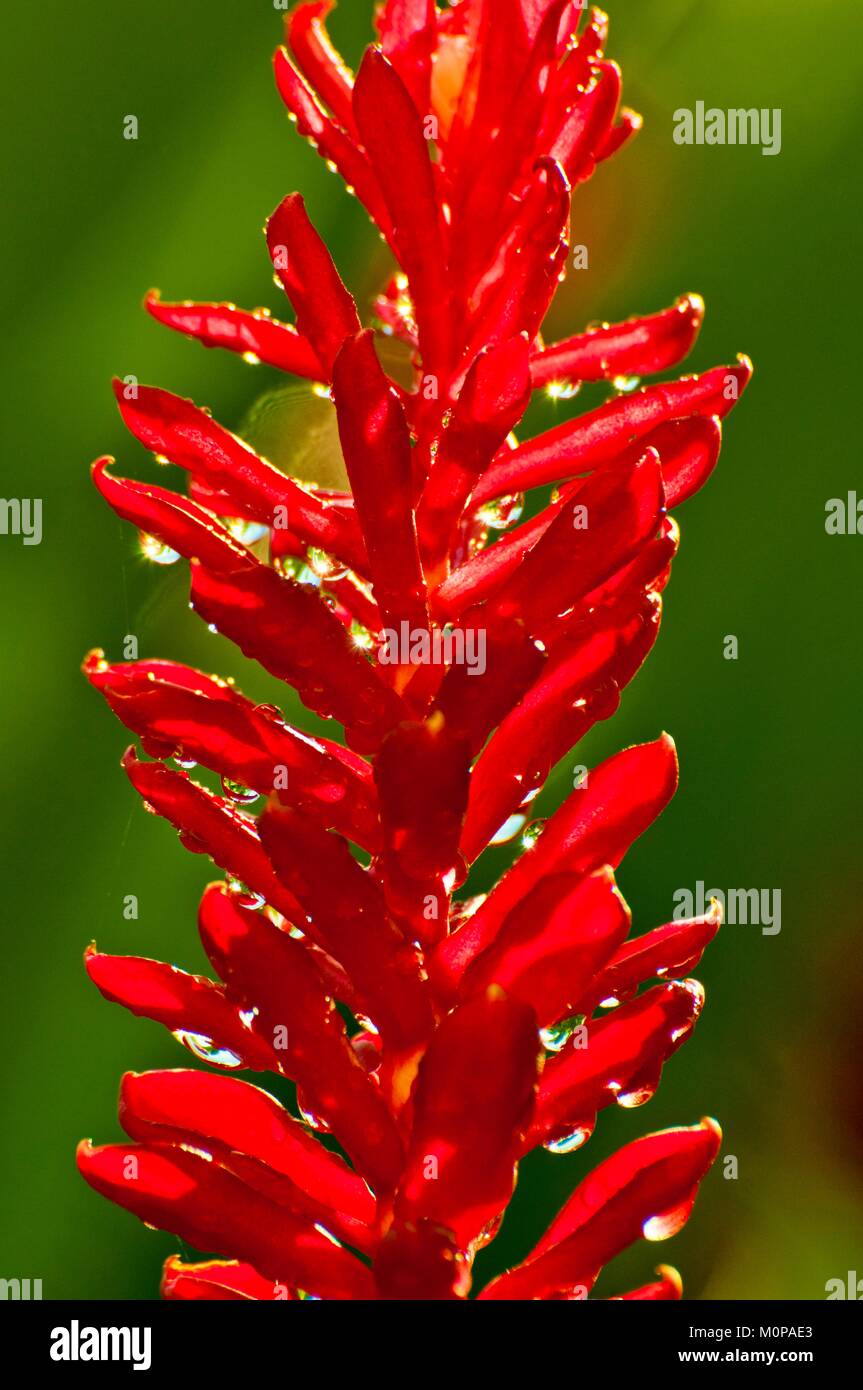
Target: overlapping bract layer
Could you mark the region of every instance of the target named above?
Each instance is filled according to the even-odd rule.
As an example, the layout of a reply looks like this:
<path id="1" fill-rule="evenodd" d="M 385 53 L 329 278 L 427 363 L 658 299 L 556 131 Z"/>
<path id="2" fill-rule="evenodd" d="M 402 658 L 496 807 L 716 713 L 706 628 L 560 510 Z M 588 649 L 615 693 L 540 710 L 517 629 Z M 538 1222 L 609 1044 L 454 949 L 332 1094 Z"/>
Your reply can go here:
<path id="1" fill-rule="evenodd" d="M 688 976 L 720 924 L 716 912 L 629 939 L 630 915 L 613 879 L 617 864 L 675 793 L 678 761 L 669 737 L 623 751 L 579 779 L 567 799 L 486 898 L 453 897 L 503 824 L 520 825 L 551 769 L 598 720 L 608 718 L 654 643 L 679 532 L 667 512 L 700 488 L 717 462 L 722 423 L 751 372 L 747 361 L 611 399 L 533 440 L 513 436 L 536 388 L 567 396 L 580 384 L 665 372 L 693 347 L 704 306 L 690 294 L 662 312 L 545 345 L 539 329 L 566 266 L 571 190 L 637 131 L 639 119 L 619 106 L 620 71 L 603 57 L 607 19 L 568 0 L 463 0 L 439 12 L 431 0 L 388 0 L 355 78 L 326 34 L 327 0 L 294 9 L 275 63 L 279 92 L 298 126 L 364 204 L 391 248 L 398 269 L 375 305 L 378 322 L 412 357 L 412 385 L 392 380 L 298 194 L 287 197 L 268 222 L 267 246 L 296 323 L 226 305 L 146 301 L 154 318 L 191 336 L 316 382 L 332 399 L 350 491 L 336 492 L 284 474 L 192 403 L 158 389 L 117 384 L 125 424 L 155 455 L 188 471 L 188 496 L 115 477 L 101 459 L 94 480 L 113 508 L 158 544 L 189 559 L 192 607 L 319 714 L 343 726 L 347 743 L 308 735 L 222 681 L 172 661 L 86 659 L 85 672 L 151 759 L 128 750 L 123 767 L 146 804 L 227 875 L 204 890 L 198 929 L 217 981 L 147 959 L 86 952 L 87 971 L 105 996 L 163 1025 L 215 1071 L 161 1071 L 124 1077 L 119 1116 L 132 1143 L 80 1148 L 80 1169 L 97 1190 L 215 1259 L 167 1262 L 162 1292 L 173 1299 L 464 1299 L 476 1251 L 494 1237 L 524 1155 L 540 1143 L 564 1151 L 586 1141 L 605 1105 L 643 1103 L 700 1014 L 704 991 Z M 525 1262 L 487 1286 L 482 1298 L 585 1298 L 603 1264 L 641 1235 L 661 1239 L 681 1226 L 720 1142 L 715 1124 L 706 1122 L 631 1142 L 584 1180 Z M 257 1087 L 225 1073 L 238 1067 L 294 1081 L 302 1121 Z M 490 545 L 489 525 L 518 511 L 511 495 L 553 484 L 518 527 Z M 658 1279 L 623 1298 L 679 1298 L 679 1278 L 661 1266 Z M 195 763 L 223 779 L 220 794 L 189 775 Z M 330 1133 L 341 1155 L 311 1132 Z"/>

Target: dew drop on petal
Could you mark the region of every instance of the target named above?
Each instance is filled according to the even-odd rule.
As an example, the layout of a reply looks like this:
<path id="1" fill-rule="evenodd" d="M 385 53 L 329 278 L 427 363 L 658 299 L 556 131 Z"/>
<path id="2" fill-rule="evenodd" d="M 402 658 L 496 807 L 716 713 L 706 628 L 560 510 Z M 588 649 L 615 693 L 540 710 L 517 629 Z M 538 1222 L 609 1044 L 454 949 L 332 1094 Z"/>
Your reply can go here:
<path id="1" fill-rule="evenodd" d="M 222 789 L 226 798 L 237 805 L 249 805 L 259 799 L 259 793 L 241 783 L 222 776 L 221 781 Z"/>
<path id="2" fill-rule="evenodd" d="M 514 525 L 523 514 L 525 503 L 524 495 L 520 493 L 505 496 L 495 499 L 477 510 L 476 519 L 484 525 L 495 530 L 504 530 Z"/>
<path id="3" fill-rule="evenodd" d="M 449 919 L 450 930 L 454 930 L 468 921 L 485 901 L 487 894 L 480 894 L 452 903 Z"/>
<path id="4" fill-rule="evenodd" d="M 617 375 L 612 380 L 612 384 L 615 390 L 622 394 L 628 394 L 638 389 L 641 384 L 641 380 L 638 376 L 626 375 Z"/>
<path id="5" fill-rule="evenodd" d="M 521 842 L 523 850 L 527 851 L 533 848 L 539 839 L 546 823 L 544 819 L 537 819 L 528 826 L 521 837 Z"/>
<path id="6" fill-rule="evenodd" d="M 362 651 L 368 652 L 373 650 L 375 646 L 375 638 L 373 633 L 366 627 L 357 620 L 352 620 L 350 627 L 350 634 L 352 645 Z"/>
<path id="7" fill-rule="evenodd" d="M 243 1066 L 243 1060 L 229 1049 L 217 1046 L 210 1038 L 184 1030 L 176 1030 L 173 1034 L 176 1040 L 184 1046 L 200 1060 L 215 1065 L 232 1068 Z"/>
<path id="8" fill-rule="evenodd" d="M 509 842 L 523 830 L 528 818 L 522 814 L 513 814 L 503 823 L 489 841 L 489 845 L 499 845 Z"/>
<path id="9" fill-rule="evenodd" d="M 615 1097 L 617 1105 L 625 1109 L 636 1108 L 648 1102 L 655 1095 L 656 1085 L 644 1084 L 627 1091 L 622 1089 Z"/>
<path id="10" fill-rule="evenodd" d="M 179 553 L 155 537 L 140 531 L 139 536 L 140 551 L 143 557 L 157 564 L 165 566 L 174 564 L 181 558 Z"/>
<path id="11" fill-rule="evenodd" d="M 178 833 L 178 838 L 185 849 L 192 853 L 199 854 L 205 854 L 209 852 L 206 844 L 188 830 L 182 829 Z"/>
<path id="12" fill-rule="evenodd" d="M 645 1239 L 652 1241 L 658 1241 L 666 1239 L 678 1233 L 686 1223 L 694 1203 L 694 1197 L 691 1197 L 669 1212 L 659 1214 L 650 1218 L 644 1222 L 642 1230 Z"/>
<path id="13" fill-rule="evenodd" d="M 297 1105 L 301 1118 L 309 1128 L 318 1133 L 327 1133 L 329 1128 L 325 1121 L 315 1114 L 306 1104 L 299 1090 L 297 1093 Z"/>
<path id="14" fill-rule="evenodd" d="M 560 1052 L 570 1040 L 575 1032 L 584 1022 L 584 1015 L 578 1014 L 564 1019 L 546 1028 L 540 1029 L 540 1036 L 543 1046 L 547 1051 Z"/>
<path id="15" fill-rule="evenodd" d="M 548 398 L 554 400 L 569 400 L 575 398 L 581 389 L 581 382 L 566 380 L 557 380 L 549 383 L 545 389 L 545 393 Z"/>
<path id="16" fill-rule="evenodd" d="M 349 572 L 348 567 L 336 559 L 326 551 L 312 546 L 308 551 L 308 563 L 314 574 L 323 580 L 335 580 L 344 578 Z"/>
<path id="17" fill-rule="evenodd" d="M 589 1126 L 584 1125 L 577 1128 L 569 1134 L 556 1139 L 547 1141 L 543 1146 L 548 1152 L 555 1154 L 565 1154 L 573 1152 L 582 1146 L 590 1136 L 591 1130 Z"/>
<path id="18" fill-rule="evenodd" d="M 251 546 L 266 538 L 269 533 L 267 526 L 260 523 L 241 518 L 225 518 L 223 523 L 231 536 L 243 545 Z"/>
<path id="19" fill-rule="evenodd" d="M 264 896 L 251 889 L 235 876 L 229 874 L 225 877 L 228 891 L 239 905 L 251 909 L 257 909 L 263 906 L 265 902 Z"/>

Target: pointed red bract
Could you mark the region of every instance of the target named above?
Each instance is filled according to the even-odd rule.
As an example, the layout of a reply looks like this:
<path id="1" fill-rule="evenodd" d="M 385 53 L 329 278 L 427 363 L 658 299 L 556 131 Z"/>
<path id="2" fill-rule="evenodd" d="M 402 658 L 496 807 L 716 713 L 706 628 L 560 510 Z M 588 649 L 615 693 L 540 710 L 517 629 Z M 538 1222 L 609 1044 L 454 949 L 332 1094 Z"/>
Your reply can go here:
<path id="1" fill-rule="evenodd" d="M 164 1071 L 141 1074 L 126 1073 L 120 1089 L 119 1118 L 128 1136 L 146 1143 L 180 1144 L 207 1151 L 220 1164 L 271 1199 L 323 1225 L 353 1246 L 368 1248 L 376 1204 L 364 1182 L 337 1156 L 328 1152 L 268 1094 L 233 1077 L 203 1074 L 192 1071 Z"/>
<path id="2" fill-rule="evenodd" d="M 692 1129 L 668 1130 L 633 1142 L 600 1165 L 577 1189 L 526 1261 L 488 1286 L 480 1297 L 496 1299 L 541 1299 L 570 1295 L 591 1287 L 602 1265 L 641 1236 L 654 1240 L 666 1238 L 679 1230 L 689 1216 L 700 1182 L 718 1152 L 721 1134 L 714 1121 L 706 1120 Z"/>
<path id="3" fill-rule="evenodd" d="M 287 372 L 316 381 L 324 380 L 325 371 L 310 344 L 293 326 L 278 321 L 260 311 L 246 312 L 231 304 L 175 303 L 162 301 L 157 291 L 151 291 L 145 301 L 146 310 L 160 323 L 199 341 L 203 346 L 224 348 Z"/>
<path id="4" fill-rule="evenodd" d="M 264 1197 L 224 1169 L 200 1155 L 174 1146 L 112 1145 L 95 1148 L 85 1141 L 78 1149 L 78 1167 L 89 1184 L 152 1226 L 173 1231 L 196 1248 L 248 1261 L 258 1272 L 275 1280 L 289 1279 L 304 1289 L 331 1300 L 374 1297 L 372 1275 L 362 1263 L 310 1223 Z"/>
<path id="5" fill-rule="evenodd" d="M 444 1020 L 432 1039 L 419 1071 L 413 1097 L 414 1114 L 411 1143 L 396 1202 L 396 1215 L 402 1221 L 430 1220 L 452 1232 L 457 1247 L 465 1251 L 499 1215 L 512 1193 L 521 1137 L 529 1125 L 533 1108 L 538 1046 L 535 1020 L 531 1009 L 493 990 L 461 1006 Z M 489 1067 L 500 1079 L 498 1086 L 488 1087 Z"/>
<path id="6" fill-rule="evenodd" d="M 85 968 L 102 995 L 163 1026 L 210 1071 L 157 1071 L 123 1078 L 120 1118 L 133 1143 L 80 1150 L 86 1180 L 149 1225 L 172 1230 L 199 1255 L 167 1260 L 161 1290 L 172 1301 L 466 1300 L 478 1251 L 495 1239 L 523 1156 L 539 1145 L 563 1154 L 587 1142 L 604 1107 L 643 1105 L 700 1014 L 704 990 L 688 976 L 720 924 L 719 908 L 627 938 L 630 919 L 613 871 L 676 791 L 677 757 L 668 736 L 566 771 L 572 790 L 546 822 L 527 826 L 521 855 L 496 883 L 483 851 L 519 835 L 546 780 L 597 722 L 609 719 L 656 639 L 680 531 L 670 512 L 707 482 L 719 456 L 723 422 L 752 375 L 749 360 L 671 381 L 638 383 L 674 368 L 696 343 L 705 307 L 693 293 L 660 312 L 545 341 L 546 315 L 568 267 L 572 192 L 639 130 L 641 117 L 621 105 L 621 70 L 606 55 L 608 16 L 568 0 L 382 0 L 375 13 L 379 41 L 351 72 L 326 30 L 333 0 L 301 0 L 286 16 L 275 81 L 296 127 L 364 205 L 386 245 L 382 284 L 355 301 L 297 192 L 282 199 L 266 225 L 267 250 L 296 322 L 218 302 L 145 300 L 151 317 L 197 341 L 312 381 L 330 400 L 329 425 L 276 441 L 281 471 L 192 402 L 126 377 L 114 387 L 125 425 L 167 470 L 165 486 L 114 476 L 101 458 L 93 481 L 116 513 L 139 529 L 144 557 L 190 562 L 192 609 L 264 670 L 242 676 L 271 705 L 180 662 L 90 652 L 83 669 L 151 761 L 129 749 L 122 764 L 147 808 L 174 825 L 185 848 L 213 861 L 226 877 L 203 888 L 198 933 L 219 982 L 147 958 L 87 951 Z M 586 1299 L 603 1264 L 641 1237 L 664 1238 L 682 1225 L 719 1144 L 716 1126 L 709 1122 L 627 1143 L 586 1178 L 528 1258 L 481 1291 L 486 1299 Z M 607 386 L 604 401 L 531 439 L 533 391 L 568 401 L 583 381 Z M 623 1302 L 679 1299 L 680 1276 L 661 1265 L 656 1280 L 618 1295 Z M 196 765 L 221 779 L 221 794 L 187 774 Z M 267 1091 L 267 1071 L 290 1097 L 288 1110 Z M 248 418 L 271 422 L 269 395 Z M 294 698 L 329 726 L 308 725 Z M 260 1087 L 229 1073 L 257 1072 Z M 370 303 L 379 335 L 363 324 Z"/>

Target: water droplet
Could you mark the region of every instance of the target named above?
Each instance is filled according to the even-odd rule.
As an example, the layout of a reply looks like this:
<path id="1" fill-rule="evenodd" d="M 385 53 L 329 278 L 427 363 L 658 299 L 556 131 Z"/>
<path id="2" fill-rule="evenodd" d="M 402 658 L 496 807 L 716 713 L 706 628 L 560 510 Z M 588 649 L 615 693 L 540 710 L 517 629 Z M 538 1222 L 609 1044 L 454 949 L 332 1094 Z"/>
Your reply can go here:
<path id="1" fill-rule="evenodd" d="M 350 633 L 352 644 L 359 649 L 363 651 L 372 651 L 376 645 L 374 634 L 366 627 L 357 620 L 352 620 L 350 627 Z"/>
<path id="2" fill-rule="evenodd" d="M 617 375 L 612 380 L 612 385 L 617 392 L 624 394 L 628 394 L 638 389 L 641 384 L 641 380 L 639 376 L 623 375 Z"/>
<path id="3" fill-rule="evenodd" d="M 545 825 L 545 819 L 537 819 L 531 823 L 523 833 L 521 841 L 523 849 L 527 851 L 533 848 L 540 837 Z"/>
<path id="4" fill-rule="evenodd" d="M 297 1106 L 301 1117 L 308 1127 L 319 1133 L 327 1133 L 329 1128 L 325 1121 L 315 1114 L 307 1105 L 299 1090 L 297 1092 Z"/>
<path id="5" fill-rule="evenodd" d="M 254 713 L 261 715 L 268 719 L 284 724 L 285 722 L 282 712 L 276 705 L 263 703 L 265 704 L 260 704 L 255 707 Z"/>
<path id="6" fill-rule="evenodd" d="M 526 815 L 516 814 L 509 817 L 501 826 L 489 842 L 490 845 L 500 845 L 508 842 L 517 836 L 525 827 L 527 820 Z"/>
<path id="7" fill-rule="evenodd" d="M 549 1152 L 555 1154 L 565 1154 L 573 1152 L 582 1146 L 591 1135 L 591 1127 L 584 1125 L 579 1127 L 569 1134 L 553 1140 L 548 1141 L 542 1146 Z"/>
<path id="8" fill-rule="evenodd" d="M 140 531 L 139 536 L 140 551 L 143 557 L 159 565 L 171 565 L 175 563 L 181 558 L 179 553 L 155 537 Z"/>
<path id="9" fill-rule="evenodd" d="M 238 904 L 240 906 L 256 910 L 264 905 L 265 897 L 251 889 L 235 876 L 228 874 L 226 880 L 228 891 Z"/>
<path id="10" fill-rule="evenodd" d="M 472 1250 L 476 1252 L 484 1248 L 494 1240 L 500 1231 L 504 1218 L 504 1214 L 502 1213 L 494 1218 L 481 1230 L 479 1234 L 471 1243 Z"/>
<path id="11" fill-rule="evenodd" d="M 656 1088 L 656 1084 L 643 1084 L 628 1091 L 622 1090 L 615 1097 L 617 1104 L 622 1108 L 636 1108 L 648 1102 L 654 1096 Z"/>
<path id="12" fill-rule="evenodd" d="M 241 518 L 224 518 L 224 524 L 231 536 L 242 544 L 248 546 L 254 545 L 268 536 L 269 532 L 267 527 L 260 523 Z"/>
<path id="13" fill-rule="evenodd" d="M 581 388 L 581 383 L 576 381 L 559 380 L 548 383 L 545 389 L 545 393 L 548 398 L 554 400 L 569 400 L 574 398 L 579 392 Z"/>
<path id="14" fill-rule="evenodd" d="M 525 504 L 524 494 L 518 493 L 497 498 L 477 510 L 476 517 L 483 525 L 496 530 L 504 530 L 514 525 L 522 516 Z"/>
<path id="15" fill-rule="evenodd" d="M 178 838 L 185 849 L 192 853 L 201 854 L 205 854 L 209 852 L 206 844 L 188 830 L 182 829 L 178 833 Z"/>
<path id="16" fill-rule="evenodd" d="M 545 1049 L 552 1052 L 561 1052 L 577 1029 L 585 1022 L 584 1015 L 577 1014 L 562 1020 L 547 1028 L 540 1029 L 540 1038 Z"/>
<path id="17" fill-rule="evenodd" d="M 301 584 L 313 587 L 320 587 L 321 581 L 308 564 L 305 558 L 289 555 L 276 557 L 273 562 L 274 568 L 283 576 Z"/>
<path id="18" fill-rule="evenodd" d="M 322 580 L 335 580 L 344 578 L 349 572 L 348 567 L 324 550 L 312 547 L 308 552 L 308 563 L 313 572 Z"/>
<path id="19" fill-rule="evenodd" d="M 243 1059 L 229 1049 L 217 1046 L 210 1038 L 183 1030 L 175 1030 L 172 1036 L 201 1060 L 214 1065 L 232 1068 L 243 1066 Z"/>
<path id="20" fill-rule="evenodd" d="M 197 761 L 194 759 L 174 755 L 174 761 L 177 767 L 187 771 L 195 769 L 197 766 Z"/>
<path id="21" fill-rule="evenodd" d="M 460 900 L 452 904 L 449 917 L 450 930 L 454 930 L 469 920 L 485 901 L 487 896 L 485 893 Z"/>
<path id="22" fill-rule="evenodd" d="M 678 1233 L 686 1223 L 694 1202 L 694 1198 L 690 1198 L 671 1211 L 654 1216 L 645 1221 L 642 1228 L 645 1239 L 652 1241 L 658 1241 L 666 1239 Z"/>
<path id="23" fill-rule="evenodd" d="M 237 805 L 248 805 L 259 799 L 260 794 L 256 791 L 239 782 L 235 781 L 223 776 L 220 781 L 225 797 Z"/>

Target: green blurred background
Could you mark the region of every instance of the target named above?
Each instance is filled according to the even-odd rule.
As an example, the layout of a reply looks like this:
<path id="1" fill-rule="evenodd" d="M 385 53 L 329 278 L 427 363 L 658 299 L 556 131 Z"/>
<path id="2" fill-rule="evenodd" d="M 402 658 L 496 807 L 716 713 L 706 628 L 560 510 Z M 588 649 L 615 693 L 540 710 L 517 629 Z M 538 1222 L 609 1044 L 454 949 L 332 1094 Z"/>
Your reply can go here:
<path id="1" fill-rule="evenodd" d="M 569 789 L 572 767 L 668 729 L 679 743 L 683 783 L 674 804 L 629 856 L 619 876 L 639 932 L 671 917 L 674 889 L 696 885 L 782 889 L 782 933 L 728 925 L 701 967 L 709 1002 L 694 1039 L 669 1063 L 658 1096 L 642 1111 L 606 1111 L 588 1148 L 568 1157 L 539 1153 L 524 1164 L 514 1206 L 482 1269 L 519 1257 L 580 1176 L 614 1147 L 652 1129 L 716 1114 L 740 1169 L 734 1181 L 713 1170 L 688 1229 L 670 1242 L 622 1256 L 597 1290 L 611 1293 L 646 1279 L 659 1259 L 681 1267 L 688 1298 L 823 1298 L 826 1280 L 863 1267 L 863 1105 L 859 880 L 860 616 L 861 538 L 825 535 L 824 502 L 858 485 L 860 351 L 852 289 L 859 278 L 860 1 L 615 0 L 609 51 L 624 66 L 626 100 L 646 116 L 643 134 L 577 195 L 573 239 L 590 247 L 590 270 L 569 276 L 549 326 L 557 337 L 593 320 L 661 309 L 682 291 L 700 290 L 709 309 L 692 370 L 749 352 L 758 375 L 727 426 L 721 466 L 706 490 L 682 510 L 682 539 L 658 647 L 613 718 L 558 770 L 539 807 L 547 814 Z M 150 566 L 89 484 L 87 464 L 102 451 L 145 477 L 151 464 L 119 427 L 108 376 L 128 373 L 198 399 L 234 428 L 277 375 L 187 342 L 154 325 L 139 307 L 145 290 L 279 308 L 260 230 L 284 192 L 301 189 L 349 284 L 366 307 L 387 268 L 385 252 L 362 213 L 286 122 L 268 67 L 282 19 L 269 0 L 151 0 L 134 6 L 91 0 L 73 8 L 16 6 L 7 19 L 1 58 L 6 105 L 3 229 L 4 496 L 44 498 L 42 546 L 2 536 L 5 911 L 0 1276 L 42 1278 L 45 1298 L 154 1298 L 161 1259 L 178 1245 L 100 1199 L 75 1176 L 77 1138 L 115 1139 L 119 1073 L 189 1060 L 166 1033 L 107 1004 L 85 980 L 80 956 L 87 943 L 204 968 L 193 919 L 208 865 L 182 851 L 166 824 L 144 813 L 117 764 L 127 736 L 77 672 L 83 653 L 95 643 L 120 658 L 124 634 L 137 634 L 142 655 L 165 655 L 235 676 L 251 696 L 273 698 L 273 685 L 187 612 L 184 573 Z M 783 152 L 767 159 L 755 148 L 678 148 L 671 139 L 673 110 L 695 105 L 782 107 Z M 370 26 L 366 0 L 348 0 L 331 27 L 354 62 Z M 739 660 L 723 660 L 723 636 L 739 637 Z M 123 897 L 139 896 L 139 920 L 123 920 Z M 125 115 L 139 117 L 139 140 L 123 140 Z"/>

